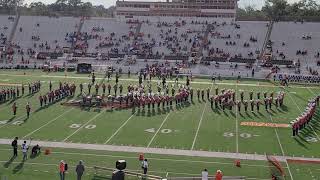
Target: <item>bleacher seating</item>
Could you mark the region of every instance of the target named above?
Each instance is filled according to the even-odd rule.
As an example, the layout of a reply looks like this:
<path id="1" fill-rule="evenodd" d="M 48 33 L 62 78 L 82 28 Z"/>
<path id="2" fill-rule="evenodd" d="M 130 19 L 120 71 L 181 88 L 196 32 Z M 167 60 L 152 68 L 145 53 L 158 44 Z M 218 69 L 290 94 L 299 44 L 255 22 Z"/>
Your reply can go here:
<path id="1" fill-rule="evenodd" d="M 191 52 L 197 52 L 201 45 L 204 33 L 206 29 L 206 24 L 196 24 L 191 22 L 187 22 L 181 21 L 179 22 L 177 21 L 173 23 L 162 22 L 156 23 L 144 23 L 142 24 L 140 36 L 135 44 L 135 48 L 139 51 L 140 54 L 149 54 L 170 55 L 177 56 L 175 55 L 191 56 Z"/>
<path id="2" fill-rule="evenodd" d="M 5 45 L 6 42 L 9 37 L 11 31 L 13 27 L 14 22 L 14 18 L 13 16 L 9 16 L 1 15 L 0 18 L 0 24 L 1 22 L 0 31 L 0 45 Z"/>
<path id="3" fill-rule="evenodd" d="M 14 36 L 13 43 L 26 51 L 29 47 L 35 50 L 44 51 L 48 51 L 61 50 L 65 47 L 71 47 L 71 41 L 66 37 L 67 33 L 73 33 L 76 29 L 77 23 L 79 23 L 79 19 L 71 17 L 63 17 L 55 18 L 57 17 L 34 16 L 21 16 Z M 43 45 L 43 47 L 40 46 Z"/>
<path id="4" fill-rule="evenodd" d="M 87 51 L 90 52 L 111 53 L 111 52 L 116 54 L 119 53 L 128 53 L 131 49 L 132 44 L 134 37 L 136 29 L 136 25 L 122 22 L 118 22 L 113 19 L 94 18 L 85 20 L 81 31 L 82 33 L 86 33 L 89 37 L 87 41 L 88 43 L 88 47 Z"/>
<path id="5" fill-rule="evenodd" d="M 312 66 L 316 64 L 316 56 L 320 51 L 320 36 L 319 31 L 320 27 L 320 23 L 312 23 L 308 22 L 300 23 L 302 22 L 297 23 L 293 22 L 276 22 L 274 24 L 272 34 L 271 32 L 272 52 L 273 56 L 277 59 L 286 59 L 294 61 L 300 60 L 300 62 L 307 63 Z M 297 52 L 300 51 L 300 53 Z"/>
<path id="6" fill-rule="evenodd" d="M 206 56 L 217 55 L 221 55 L 225 57 L 233 57 L 236 55 L 244 58 L 248 58 L 252 59 L 257 57 L 261 50 L 263 45 L 267 30 L 268 22 L 258 22 L 252 21 L 254 22 L 239 21 L 239 22 L 227 24 L 227 23 L 220 23 L 213 24 L 211 31 L 208 37 L 208 44 L 205 49 L 204 54 Z"/>

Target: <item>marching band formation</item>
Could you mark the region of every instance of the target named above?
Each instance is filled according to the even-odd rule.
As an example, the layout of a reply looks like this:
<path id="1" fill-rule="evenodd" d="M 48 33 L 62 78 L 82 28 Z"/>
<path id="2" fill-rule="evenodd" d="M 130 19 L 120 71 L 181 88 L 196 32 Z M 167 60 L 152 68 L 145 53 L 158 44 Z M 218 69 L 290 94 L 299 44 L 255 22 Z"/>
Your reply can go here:
<path id="1" fill-rule="evenodd" d="M 292 129 L 292 136 L 297 136 L 299 133 L 299 131 L 303 130 L 310 122 L 315 113 L 316 107 L 317 106 L 319 106 L 319 102 L 320 96 L 318 96 L 311 100 L 310 100 L 308 104 L 303 113 L 301 113 L 301 115 L 295 119 L 296 120 L 291 121 Z"/>

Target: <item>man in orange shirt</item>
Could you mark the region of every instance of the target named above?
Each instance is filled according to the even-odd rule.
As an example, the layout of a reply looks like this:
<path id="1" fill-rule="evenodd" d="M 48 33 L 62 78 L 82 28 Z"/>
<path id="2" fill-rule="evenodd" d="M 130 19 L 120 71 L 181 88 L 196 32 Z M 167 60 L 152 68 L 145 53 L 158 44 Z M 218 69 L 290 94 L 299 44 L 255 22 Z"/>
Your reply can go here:
<path id="1" fill-rule="evenodd" d="M 217 170 L 215 177 L 215 180 L 222 180 L 223 175 L 221 171 L 222 170 Z"/>

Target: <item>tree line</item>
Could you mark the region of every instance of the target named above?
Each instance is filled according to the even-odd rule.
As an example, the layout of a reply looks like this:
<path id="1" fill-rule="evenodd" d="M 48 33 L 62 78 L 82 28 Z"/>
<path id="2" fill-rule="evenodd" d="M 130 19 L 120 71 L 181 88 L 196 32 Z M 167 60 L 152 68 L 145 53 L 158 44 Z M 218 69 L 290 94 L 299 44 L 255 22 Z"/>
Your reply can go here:
<path id="1" fill-rule="evenodd" d="M 83 2 L 80 0 L 57 0 L 56 2 L 49 4 L 45 4 L 40 1 L 38 2 L 33 2 L 29 4 L 24 4 L 24 0 L 0 0 L 0 14 L 15 14 L 17 6 L 20 14 L 25 15 L 48 16 L 72 16 L 113 17 L 115 9 L 114 6 L 106 8 L 102 5 L 96 6 L 89 2 Z M 293 20 L 312 19 L 312 18 L 320 20 L 320 6 L 316 0 L 301 0 L 297 2 L 289 4 L 287 0 L 265 0 L 265 4 L 263 5 L 262 9 L 257 9 L 251 6 L 248 6 L 244 8 L 238 8 L 237 13 L 237 18 L 241 20 L 242 19 L 273 20 Z"/>
<path id="2" fill-rule="evenodd" d="M 116 7 L 112 6 L 106 9 L 103 5 L 95 6 L 90 2 L 83 2 L 80 0 L 57 0 L 56 2 L 49 4 L 44 4 L 42 1 L 34 2 L 25 5 L 23 0 L 0 0 L 0 14 L 8 14 L 12 15 L 16 13 L 17 9 L 21 15 L 47 16 L 77 16 L 77 17 L 81 16 L 104 17 L 113 17 L 113 13 L 115 8 Z"/>
<path id="3" fill-rule="evenodd" d="M 311 20 L 320 21 L 320 4 L 317 3 L 316 0 L 301 0 L 297 2 L 289 4 L 287 0 L 266 0 L 264 6 L 260 9 L 262 10 L 258 10 L 251 6 L 248 6 L 244 8 L 239 8 L 237 13 L 238 19 L 249 18 L 253 18 L 269 20 L 273 20 L 277 21 L 282 20 Z"/>

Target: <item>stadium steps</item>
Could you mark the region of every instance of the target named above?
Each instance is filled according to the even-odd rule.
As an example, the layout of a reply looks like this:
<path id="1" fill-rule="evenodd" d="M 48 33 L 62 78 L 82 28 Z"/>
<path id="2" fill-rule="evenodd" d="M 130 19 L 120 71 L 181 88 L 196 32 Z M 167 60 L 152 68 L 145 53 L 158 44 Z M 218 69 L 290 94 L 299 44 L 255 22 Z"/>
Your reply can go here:
<path id="1" fill-rule="evenodd" d="M 83 16 L 81 19 L 80 17 L 79 25 L 77 29 L 76 28 L 77 34 L 81 33 L 81 32 L 85 19 Z M 72 42 L 71 49 L 73 52 L 74 50 L 74 46 L 76 42 L 74 42 L 73 44 Z"/>
<path id="2" fill-rule="evenodd" d="M 202 56 L 204 47 L 208 40 L 209 33 L 212 28 L 212 25 L 210 24 L 208 24 L 203 38 L 202 43 L 197 54 L 197 58 L 198 57 Z"/>
<path id="3" fill-rule="evenodd" d="M 262 57 L 265 52 L 267 45 L 267 44 L 270 39 L 270 38 L 272 31 L 274 22 L 272 21 L 271 20 L 266 34 L 266 35 L 262 48 L 261 52 L 260 53 L 260 57 Z"/>
<path id="4" fill-rule="evenodd" d="M 10 33 L 9 36 L 7 43 L 7 45 L 10 45 L 13 39 L 18 25 L 20 18 L 20 13 L 18 12 L 17 11 L 14 23 Z"/>
<path id="5" fill-rule="evenodd" d="M 142 27 L 142 23 L 138 23 L 138 26 L 136 28 L 135 37 L 136 39 L 139 35 Z"/>
<path id="6" fill-rule="evenodd" d="M 136 26 L 136 31 L 134 35 L 134 39 L 132 43 L 132 46 L 134 46 L 141 31 L 142 25 L 142 23 L 138 23 L 137 28 Z"/>

